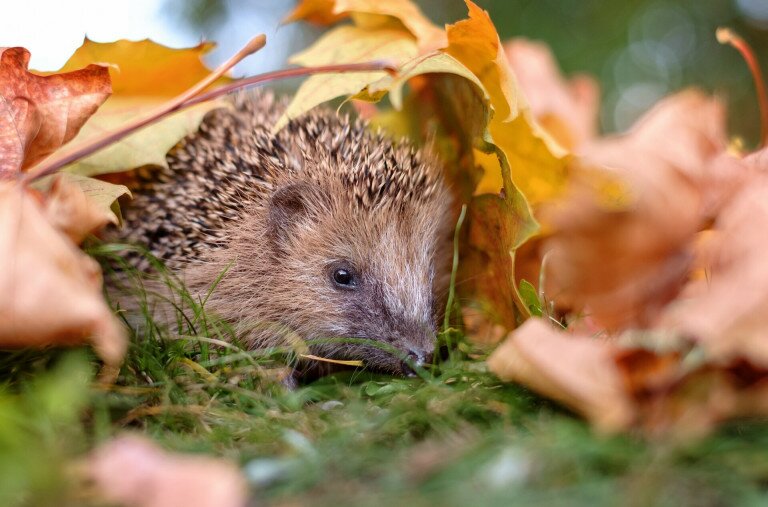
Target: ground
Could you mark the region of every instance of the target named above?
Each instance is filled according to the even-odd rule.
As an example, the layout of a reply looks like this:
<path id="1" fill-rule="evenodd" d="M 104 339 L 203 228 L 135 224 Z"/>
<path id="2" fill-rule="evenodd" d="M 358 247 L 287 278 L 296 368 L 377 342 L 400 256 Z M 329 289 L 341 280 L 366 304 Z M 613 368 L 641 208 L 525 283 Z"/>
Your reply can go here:
<path id="1" fill-rule="evenodd" d="M 0 505 L 100 505 L 70 477 L 79 457 L 102 441 L 125 430 L 145 434 L 169 450 L 223 456 L 241 465 L 252 486 L 256 505 L 409 505 L 569 505 L 690 506 L 763 505 L 768 498 L 768 426 L 758 421 L 733 423 L 705 439 L 649 440 L 638 435 L 600 435 L 577 416 L 515 384 L 503 383 L 485 369 L 484 351 L 471 345 L 454 329 L 440 338 L 459 343 L 444 360 L 415 379 L 403 379 L 350 370 L 326 377 L 289 390 L 280 381 L 289 351 L 251 352 L 217 346 L 217 340 L 227 338 L 227 327 L 205 315 L 198 302 L 188 301 L 175 338 L 150 318 L 149 309 L 142 309 L 144 319 L 133 320 L 129 355 L 113 384 L 98 382 L 109 375 L 88 350 L 4 353 L 0 359 L 3 387 L 0 397 Z"/>

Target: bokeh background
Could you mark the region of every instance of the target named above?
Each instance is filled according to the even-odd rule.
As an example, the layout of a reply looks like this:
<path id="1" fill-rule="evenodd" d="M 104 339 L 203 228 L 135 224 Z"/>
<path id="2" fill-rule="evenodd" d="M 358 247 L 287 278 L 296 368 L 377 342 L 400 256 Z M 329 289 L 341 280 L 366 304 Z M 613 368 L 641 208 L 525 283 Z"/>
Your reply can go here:
<path id="1" fill-rule="evenodd" d="M 625 131 L 640 114 L 661 97 L 691 84 L 719 94 L 729 103 L 731 133 L 752 146 L 757 140 L 759 121 L 754 87 L 746 66 L 734 49 L 717 44 L 714 33 L 718 25 L 734 28 L 755 47 L 764 68 L 768 65 L 768 0 L 477 0 L 478 4 L 489 11 L 503 38 L 523 36 L 548 42 L 566 73 L 586 72 L 598 77 L 602 88 L 601 126 L 604 132 Z M 195 45 L 201 39 L 215 40 L 220 44 L 208 57 L 213 65 L 226 58 L 255 33 L 264 32 L 269 36 L 269 47 L 236 68 L 238 74 L 252 74 L 284 66 L 288 55 L 308 45 L 323 30 L 303 24 L 286 26 L 279 23 L 295 4 L 289 0 L 29 0 L 24 2 L 1 0 L 4 14 L 0 19 L 0 46 L 22 45 L 33 51 L 32 67 L 45 71 L 58 69 L 86 35 L 95 40 L 108 41 L 120 38 L 150 38 L 171 46 Z M 417 0 L 426 14 L 437 23 L 450 23 L 465 16 L 464 0 Z"/>

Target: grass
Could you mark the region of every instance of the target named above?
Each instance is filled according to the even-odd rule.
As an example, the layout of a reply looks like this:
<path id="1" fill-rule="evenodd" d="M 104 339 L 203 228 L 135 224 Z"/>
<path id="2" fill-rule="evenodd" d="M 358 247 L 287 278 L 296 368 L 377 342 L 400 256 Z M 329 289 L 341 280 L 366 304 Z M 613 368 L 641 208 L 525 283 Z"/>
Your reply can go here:
<path id="1" fill-rule="evenodd" d="M 689 442 L 648 442 L 634 435 L 597 436 L 582 420 L 518 385 L 502 383 L 485 369 L 484 352 L 473 347 L 456 329 L 447 333 L 455 344 L 452 354 L 421 378 L 395 378 L 358 370 L 343 371 L 288 391 L 280 381 L 293 357 L 289 350 L 247 352 L 239 348 L 227 326 L 209 315 L 171 276 L 164 279 L 177 289 L 178 325 L 171 331 L 153 320 L 150 306 L 142 304 L 132 317 L 121 311 L 132 329 L 130 351 L 114 385 L 106 388 L 95 381 L 99 366 L 89 350 L 2 353 L 0 365 L 0 505 L 58 506 L 97 505 L 71 477 L 72 463 L 100 442 L 126 430 L 145 434 L 167 449 L 226 457 L 241 465 L 253 488 L 255 505 L 318 505 L 323 506 L 420 505 L 628 505 L 697 506 L 764 505 L 768 499 L 768 425 L 757 421 L 732 424 L 706 439 Z M 93 251 L 102 257 L 114 254 L 114 247 L 102 246 Z M 233 343 L 228 349 L 214 346 L 219 339 Z M 130 283 L 146 290 L 137 278 Z"/>

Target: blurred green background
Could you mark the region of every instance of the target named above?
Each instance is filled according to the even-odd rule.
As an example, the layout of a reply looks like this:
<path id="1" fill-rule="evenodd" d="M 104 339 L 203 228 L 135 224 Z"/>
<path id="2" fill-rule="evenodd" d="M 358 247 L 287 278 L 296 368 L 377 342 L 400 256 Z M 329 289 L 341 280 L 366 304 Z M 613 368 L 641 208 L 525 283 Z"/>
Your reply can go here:
<path id="1" fill-rule="evenodd" d="M 732 27 L 754 46 L 764 66 L 768 63 L 768 0 L 477 0 L 478 4 L 489 11 L 503 39 L 520 36 L 544 41 L 550 45 L 566 73 L 587 72 L 599 78 L 602 90 L 601 127 L 606 132 L 626 130 L 639 115 L 660 98 L 683 87 L 694 85 L 719 94 L 727 101 L 730 111 L 731 134 L 743 137 L 750 146 L 757 141 L 759 122 L 754 86 L 746 65 L 734 49 L 719 45 L 714 36 L 718 26 Z M 276 7 L 274 2 L 258 0 L 167 0 L 167 9 L 185 29 L 218 41 L 231 27 L 231 21 L 248 13 Z M 465 16 L 466 10 L 463 0 L 417 0 L 424 12 L 436 23 L 450 23 Z M 298 49 L 310 43 L 322 30 L 305 25 L 298 37 L 292 37 L 290 43 Z M 281 2 L 282 10 L 288 13 L 291 2 Z"/>

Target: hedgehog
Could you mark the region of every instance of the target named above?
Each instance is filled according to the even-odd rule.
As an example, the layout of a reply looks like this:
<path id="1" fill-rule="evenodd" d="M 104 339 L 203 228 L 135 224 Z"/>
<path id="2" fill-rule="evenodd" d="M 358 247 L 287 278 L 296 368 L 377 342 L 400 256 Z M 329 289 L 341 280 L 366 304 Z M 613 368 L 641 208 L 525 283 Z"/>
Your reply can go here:
<path id="1" fill-rule="evenodd" d="M 167 168 L 152 173 L 142 172 L 134 189 L 135 198 L 124 211 L 123 240 L 142 245 L 181 276 L 190 292 L 206 295 L 213 284 L 217 284 L 205 307 L 230 323 L 249 348 L 282 346 L 299 336 L 314 355 L 330 359 L 359 360 L 374 371 L 413 376 L 415 367 L 431 360 L 447 283 L 451 230 L 451 196 L 437 158 L 403 140 L 395 141 L 361 121 L 319 106 L 273 134 L 271 129 L 286 107 L 286 101 L 262 90 L 230 97 L 231 107 L 208 112 L 197 132 L 184 138 L 167 156 Z"/>

